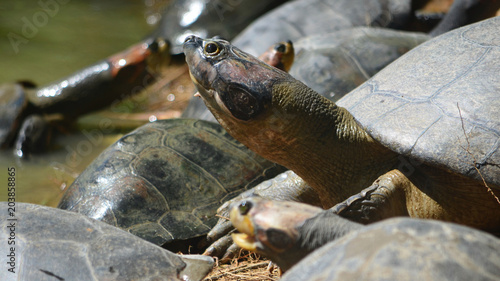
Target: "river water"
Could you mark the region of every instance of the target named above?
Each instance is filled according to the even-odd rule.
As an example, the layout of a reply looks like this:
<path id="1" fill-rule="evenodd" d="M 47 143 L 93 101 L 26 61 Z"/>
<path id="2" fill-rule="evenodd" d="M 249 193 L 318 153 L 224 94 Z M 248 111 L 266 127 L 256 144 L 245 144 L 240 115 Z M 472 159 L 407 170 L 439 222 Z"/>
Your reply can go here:
<path id="1" fill-rule="evenodd" d="M 150 11 L 145 2 L 137 0 L 109 0 L 105 1 L 93 0 L 43 0 L 37 1 L 18 0 L 0 2 L 0 84 L 20 80 L 31 80 L 40 86 L 55 81 L 140 41 L 153 29 L 145 19 Z M 34 156 L 28 161 L 16 159 L 11 150 L 0 151 L 0 201 L 7 201 L 8 168 L 15 168 L 16 201 L 56 206 L 65 187 L 69 186 L 74 179 L 100 152 L 119 138 L 121 134 L 108 130 L 97 122 L 95 126 L 61 136 L 54 140 L 54 145 L 50 153 Z"/>

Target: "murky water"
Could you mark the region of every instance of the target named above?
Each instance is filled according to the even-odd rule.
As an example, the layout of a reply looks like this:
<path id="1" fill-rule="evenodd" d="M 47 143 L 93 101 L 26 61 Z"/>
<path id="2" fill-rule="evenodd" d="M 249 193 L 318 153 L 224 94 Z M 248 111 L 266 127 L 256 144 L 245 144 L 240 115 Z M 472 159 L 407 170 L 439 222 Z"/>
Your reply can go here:
<path id="1" fill-rule="evenodd" d="M 45 0 L 37 1 L 0 1 L 0 83 L 24 79 L 30 80 L 41 86 L 59 79 L 125 48 L 139 41 L 147 35 L 153 28 L 146 23 L 145 15 L 146 9 L 144 2 L 139 0 L 109 0 L 105 1 L 93 0 Z M 13 156 L 11 151 L 0 151 L 0 201 L 7 201 L 8 175 L 6 170 L 10 167 L 15 167 L 16 200 L 20 202 L 29 202 L 47 205 L 56 205 L 62 193 L 62 189 L 70 184 L 79 173 L 104 149 L 121 136 L 114 131 L 101 127 L 97 124 L 78 132 L 57 137 L 52 152 L 34 157 L 29 161 L 20 161 Z"/>

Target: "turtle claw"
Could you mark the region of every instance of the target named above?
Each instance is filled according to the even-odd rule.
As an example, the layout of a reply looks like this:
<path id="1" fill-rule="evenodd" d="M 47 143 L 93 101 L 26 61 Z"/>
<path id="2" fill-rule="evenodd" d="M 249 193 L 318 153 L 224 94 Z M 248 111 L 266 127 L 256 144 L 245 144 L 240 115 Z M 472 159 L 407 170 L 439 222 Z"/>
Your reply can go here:
<path id="1" fill-rule="evenodd" d="M 401 183 L 407 183 L 406 178 L 395 171 L 390 171 L 376 180 L 372 185 L 342 202 L 337 204 L 330 209 L 332 212 L 350 220 L 363 224 L 367 224 L 379 221 L 390 217 L 399 216 L 408 216 L 405 203 L 404 192 Z M 394 180 L 395 177 L 403 180 Z"/>
<path id="2" fill-rule="evenodd" d="M 234 228 L 229 220 L 221 219 L 218 222 L 207 235 L 207 244 L 209 243 L 213 243 L 219 239 L 230 233 L 230 232 L 234 230 Z"/>
<path id="3" fill-rule="evenodd" d="M 226 262 L 235 255 L 239 248 L 235 245 L 230 235 L 226 235 L 218 239 L 207 248 L 203 254 L 209 256 L 222 257 L 218 260 L 221 262 Z M 231 250 L 233 252 L 230 252 L 230 248 Z"/>
<path id="4" fill-rule="evenodd" d="M 220 262 L 225 263 L 226 263 L 232 260 L 236 255 L 238 253 L 242 250 L 241 249 L 239 246 L 237 246 L 233 241 L 230 246 L 227 249 L 223 256 L 220 260 Z"/>

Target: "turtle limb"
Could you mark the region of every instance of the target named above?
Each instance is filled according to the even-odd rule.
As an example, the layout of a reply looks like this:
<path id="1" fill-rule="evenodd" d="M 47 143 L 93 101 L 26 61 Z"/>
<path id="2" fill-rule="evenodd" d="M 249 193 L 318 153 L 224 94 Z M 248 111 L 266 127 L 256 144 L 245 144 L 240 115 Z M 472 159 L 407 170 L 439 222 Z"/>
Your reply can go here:
<path id="1" fill-rule="evenodd" d="M 17 138 L 15 142 L 14 155 L 20 158 L 29 158 L 30 155 L 34 153 L 39 153 L 45 151 L 49 145 L 49 141 L 51 133 L 51 129 L 46 119 L 40 115 L 34 114 L 29 116 L 24 120 L 22 125 L 19 131 Z"/>
<path id="2" fill-rule="evenodd" d="M 220 218 L 217 223 L 207 235 L 207 239 L 204 244 L 209 245 L 203 254 L 213 256 L 222 257 L 220 261 L 223 262 L 236 254 L 240 248 L 235 245 L 230 237 L 230 233 L 234 232 L 234 228 L 229 219 L 229 213 L 232 204 L 240 201 L 243 199 L 255 196 L 278 201 L 295 201 L 307 203 L 313 205 L 320 206 L 320 201 L 316 192 L 297 175 L 291 171 L 287 171 L 270 180 L 263 182 L 255 187 L 244 192 L 238 196 L 226 202 L 218 209 L 217 214 Z"/>
<path id="3" fill-rule="evenodd" d="M 398 170 L 392 170 L 378 178 L 372 185 L 342 202 L 337 204 L 329 210 L 343 217 L 353 221 L 365 224 L 371 223 L 395 216 L 409 216 L 406 204 L 406 191 L 414 187 L 410 180 L 402 173 Z"/>

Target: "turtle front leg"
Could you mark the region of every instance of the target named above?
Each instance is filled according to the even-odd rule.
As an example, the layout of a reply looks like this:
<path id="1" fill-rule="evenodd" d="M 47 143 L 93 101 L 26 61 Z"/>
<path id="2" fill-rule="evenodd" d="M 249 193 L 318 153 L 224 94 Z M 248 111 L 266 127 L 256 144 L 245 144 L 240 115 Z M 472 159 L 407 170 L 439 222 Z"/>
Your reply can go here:
<path id="1" fill-rule="evenodd" d="M 365 224 L 371 223 L 395 216 L 409 216 L 406 201 L 406 191 L 414 189 L 413 183 L 399 170 L 393 170 L 381 176 L 369 187 L 354 195 L 342 202 L 337 204 L 329 210 L 349 220 Z"/>

